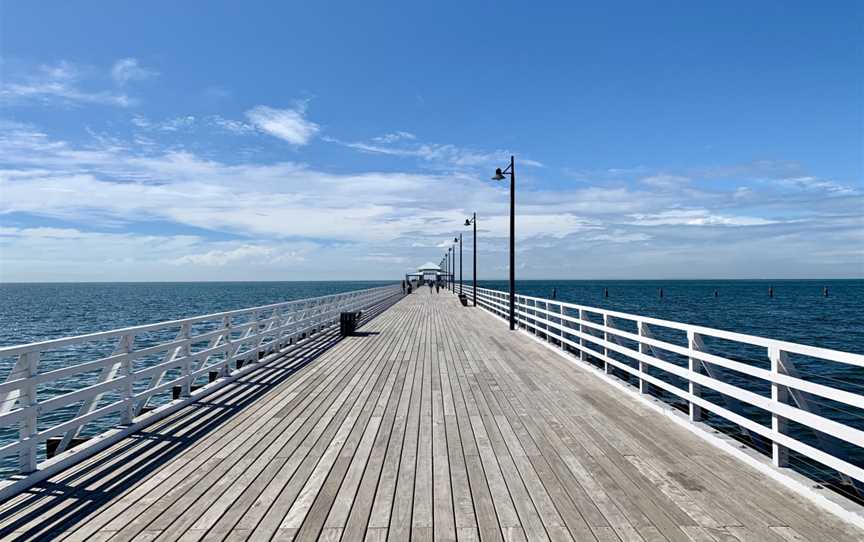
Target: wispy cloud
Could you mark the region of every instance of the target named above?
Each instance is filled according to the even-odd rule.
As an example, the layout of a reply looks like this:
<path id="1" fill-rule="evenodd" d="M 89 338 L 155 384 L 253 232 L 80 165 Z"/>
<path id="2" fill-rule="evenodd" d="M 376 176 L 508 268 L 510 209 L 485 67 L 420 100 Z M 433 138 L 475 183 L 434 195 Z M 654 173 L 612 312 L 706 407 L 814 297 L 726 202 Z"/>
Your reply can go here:
<path id="1" fill-rule="evenodd" d="M 256 244 L 243 244 L 235 248 L 223 249 L 216 249 L 201 253 L 187 254 L 167 261 L 174 265 L 196 265 L 222 267 L 228 264 L 254 259 L 270 263 L 299 262 L 305 259 L 301 251 L 295 250 L 285 250 L 285 247 Z"/>
<path id="2" fill-rule="evenodd" d="M 792 187 L 805 191 L 826 192 L 838 195 L 853 195 L 860 194 L 860 190 L 855 187 L 835 182 L 831 180 L 810 176 L 802 176 L 798 177 L 794 177 L 778 179 L 776 182 L 781 185 Z"/>
<path id="3" fill-rule="evenodd" d="M 634 224 L 642 226 L 758 226 L 773 224 L 778 221 L 757 217 L 745 216 L 726 216 L 719 214 L 714 214 L 704 209 L 681 209 L 677 210 L 671 210 L 653 214 L 638 214 L 630 215 Z"/>
<path id="4" fill-rule="evenodd" d="M 218 115 L 214 115 L 207 118 L 211 124 L 223 130 L 234 134 L 243 135 L 249 134 L 255 132 L 255 126 L 244 122 L 225 118 Z"/>
<path id="5" fill-rule="evenodd" d="M 431 166 L 441 168 L 465 168 L 482 167 L 502 162 L 511 154 L 508 150 L 484 151 L 461 147 L 451 144 L 423 143 L 416 142 L 417 136 L 408 132 L 395 132 L 372 138 L 371 142 L 348 142 L 330 136 L 322 137 L 325 141 L 366 153 L 400 157 L 410 157 L 422 160 Z M 544 167 L 541 162 L 535 160 L 519 158 L 520 165 L 525 165 L 533 167 Z"/>
<path id="6" fill-rule="evenodd" d="M 34 104 L 69 106 L 89 104 L 128 107 L 138 104 L 136 100 L 120 89 L 101 89 L 95 88 L 101 80 L 104 83 L 108 76 L 120 87 L 124 87 L 130 81 L 154 77 L 159 74 L 154 70 L 142 67 L 135 58 L 126 58 L 117 61 L 108 74 L 95 68 L 79 65 L 66 61 L 60 61 L 53 64 L 44 64 L 31 68 L 22 69 L 16 64 L 12 70 L 7 67 L 5 76 L 0 82 L 0 102 L 10 105 L 19 105 Z"/>
<path id="7" fill-rule="evenodd" d="M 374 137 L 373 140 L 377 143 L 387 144 L 394 143 L 399 141 L 408 140 L 416 140 L 416 135 L 408 132 L 402 131 L 398 131 L 396 132 L 390 133 L 380 136 Z"/>
<path id="8" fill-rule="evenodd" d="M 115 62 L 111 70 L 111 76 L 118 85 L 122 86 L 126 85 L 129 81 L 142 80 L 150 79 L 159 75 L 157 71 L 141 66 L 138 60 L 134 58 L 124 58 Z"/>
<path id="9" fill-rule="evenodd" d="M 132 119 L 132 124 L 141 129 L 146 130 L 155 130 L 167 132 L 175 132 L 191 128 L 196 122 L 196 117 L 189 115 L 176 117 L 159 121 L 153 121 L 142 115 L 135 115 Z"/>
<path id="10" fill-rule="evenodd" d="M 692 180 L 688 177 L 680 175 L 661 174 L 662 173 L 638 179 L 640 183 L 662 189 L 676 189 L 688 184 Z"/>
<path id="11" fill-rule="evenodd" d="M 97 104 L 121 107 L 128 107 L 135 104 L 135 100 L 124 93 L 111 90 L 96 90 L 88 89 L 83 86 L 84 76 L 90 71 L 71 63 L 62 61 L 55 64 L 41 65 L 29 72 L 7 74 L 0 82 L 0 102 L 9 105 L 21 105 L 32 103 L 47 105 L 61 105 L 65 106 L 85 104 Z"/>
<path id="12" fill-rule="evenodd" d="M 305 112 L 305 104 L 301 104 L 293 108 L 281 109 L 260 105 L 246 112 L 246 116 L 250 123 L 259 130 L 296 146 L 307 145 L 320 129 L 319 125 L 306 119 Z"/>

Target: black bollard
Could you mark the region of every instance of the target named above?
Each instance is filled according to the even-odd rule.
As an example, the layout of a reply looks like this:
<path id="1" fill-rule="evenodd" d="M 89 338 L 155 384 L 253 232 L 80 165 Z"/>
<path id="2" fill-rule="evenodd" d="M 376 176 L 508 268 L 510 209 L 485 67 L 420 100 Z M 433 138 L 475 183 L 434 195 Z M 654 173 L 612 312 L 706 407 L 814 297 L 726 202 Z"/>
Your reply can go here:
<path id="1" fill-rule="evenodd" d="M 715 289 L 714 292 L 714 296 L 715 298 L 719 296 L 719 294 L 718 290 Z"/>
<path id="2" fill-rule="evenodd" d="M 551 299 L 554 300 L 556 299 L 557 293 L 557 288 L 553 288 L 551 296 Z"/>
<path id="3" fill-rule="evenodd" d="M 608 288 L 604 288 L 604 297 L 608 298 L 609 297 L 609 293 Z"/>
<path id="4" fill-rule="evenodd" d="M 769 285 L 768 292 L 769 297 L 773 298 L 774 296 L 774 292 L 773 287 L 770 287 Z"/>
<path id="5" fill-rule="evenodd" d="M 659 297 L 662 299 L 664 295 L 663 290 L 663 288 L 659 288 Z"/>
<path id="6" fill-rule="evenodd" d="M 828 291 L 828 287 L 827 286 L 823 288 L 823 296 L 827 298 L 829 295 Z"/>

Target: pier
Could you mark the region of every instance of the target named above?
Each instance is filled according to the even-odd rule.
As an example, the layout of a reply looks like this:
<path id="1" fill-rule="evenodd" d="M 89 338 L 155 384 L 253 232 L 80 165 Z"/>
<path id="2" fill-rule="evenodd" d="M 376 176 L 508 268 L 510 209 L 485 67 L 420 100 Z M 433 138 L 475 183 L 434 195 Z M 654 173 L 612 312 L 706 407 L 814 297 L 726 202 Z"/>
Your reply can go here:
<path id="1" fill-rule="evenodd" d="M 23 439 L 3 449 L 19 454 L 22 472 L 4 485 L 5 501 L 0 504 L 0 537 L 4 540 L 373 540 L 786 541 L 861 541 L 864 530 L 814 502 L 769 471 L 783 467 L 783 448 L 760 469 L 756 458 L 748 463 L 685 425 L 700 423 L 699 385 L 711 385 L 703 374 L 685 389 L 692 402 L 689 412 L 661 415 L 650 399 L 639 398 L 644 383 L 665 385 L 647 370 L 649 348 L 635 347 L 647 356 L 632 370 L 642 378 L 632 391 L 609 383 L 609 365 L 625 364 L 614 359 L 610 314 L 594 321 L 599 334 L 589 333 L 591 319 L 579 309 L 551 300 L 519 299 L 520 324 L 528 330 L 510 332 L 503 318 L 506 294 L 478 291 L 481 307 L 463 307 L 453 293 L 422 288 L 404 297 L 398 287 L 306 304 L 255 309 L 245 324 L 232 323 L 233 312 L 210 317 L 227 325 L 203 332 L 205 350 L 189 350 L 194 322 L 174 324 L 180 331 L 163 363 L 179 367 L 178 374 L 165 381 L 163 371 L 147 389 L 165 391 L 180 385 L 180 398 L 144 414 L 141 392 L 130 384 L 135 374 L 126 355 L 134 352 L 130 340 L 144 330 L 121 330 L 110 336 L 126 346 L 96 368 L 118 363 L 119 371 L 69 400 L 104 392 L 111 383 L 120 390 L 114 411 L 124 418 L 101 446 L 96 441 L 65 450 L 71 435 L 56 458 L 39 462 L 35 447 L 50 436 L 68 435 L 102 407 L 99 401 L 57 430 L 38 427 L 35 394 L 9 394 L 12 388 L 22 389 L 34 373 L 3 383 L 6 403 L 19 399 L 21 408 L 6 407 L 0 416 L 21 421 Z M 354 335 L 339 337 L 338 312 L 362 308 L 361 326 Z M 44 346 L 4 350 L 26 360 Z M 657 346 L 640 325 L 634 336 Z M 775 436 L 783 430 L 782 420 L 766 431 Z M 851 503 L 841 503 L 852 517 L 859 510 Z M 593 355 L 607 366 L 580 362 Z M 856 442 L 860 435 L 852 429 L 842 435 Z M 694 351 L 701 332 L 690 331 Z M 861 405 L 861 397 L 835 396 Z M 795 386 L 794 377 L 784 375 L 784 385 Z M 218 380 L 202 382 L 215 370 Z"/>

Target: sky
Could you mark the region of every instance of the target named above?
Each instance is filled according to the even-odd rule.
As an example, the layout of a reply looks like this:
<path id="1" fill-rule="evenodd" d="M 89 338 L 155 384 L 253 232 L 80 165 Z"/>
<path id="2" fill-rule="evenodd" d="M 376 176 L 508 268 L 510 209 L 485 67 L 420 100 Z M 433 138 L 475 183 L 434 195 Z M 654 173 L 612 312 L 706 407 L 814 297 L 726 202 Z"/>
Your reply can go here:
<path id="1" fill-rule="evenodd" d="M 478 278 L 507 277 L 509 183 L 490 179 L 516 155 L 516 276 L 523 279 L 864 278 L 864 3 L 855 1 L 595 2 L 129 2 L 0 1 L 0 282 L 397 279 L 426 261 L 438 262 L 457 235 L 463 234 L 467 278 L 473 240 L 464 218 L 478 213 Z"/>

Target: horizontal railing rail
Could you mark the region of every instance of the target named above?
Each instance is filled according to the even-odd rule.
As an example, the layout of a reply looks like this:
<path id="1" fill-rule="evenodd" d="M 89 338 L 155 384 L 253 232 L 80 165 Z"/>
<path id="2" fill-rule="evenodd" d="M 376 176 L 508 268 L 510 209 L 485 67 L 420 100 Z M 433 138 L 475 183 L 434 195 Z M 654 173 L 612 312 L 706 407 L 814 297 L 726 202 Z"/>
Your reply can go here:
<path id="1" fill-rule="evenodd" d="M 27 474 L 41 469 L 39 446 L 53 437 L 58 438 L 55 454 L 69 449 L 91 423 L 99 421 L 104 431 L 134 424 L 156 403 L 192 402 L 203 394 L 191 394 L 197 386 L 227 378 L 298 341 L 339 321 L 339 312 L 362 310 L 378 304 L 400 292 L 398 285 L 393 285 L 211 314 L 176 320 L 0 348 L 0 362 L 7 360 L 8 374 L 0 386 L 0 459 L 11 460 L 17 454 L 17 472 Z"/>
<path id="2" fill-rule="evenodd" d="M 652 385 L 685 404 L 691 421 L 701 421 L 706 412 L 718 416 L 747 433 L 758 435 L 771 443 L 770 456 L 775 467 L 788 467 L 790 450 L 837 472 L 844 484 L 859 487 L 864 480 L 864 468 L 860 461 L 850 461 L 849 456 L 864 457 L 864 423 L 846 423 L 850 420 L 864 420 L 864 386 L 828 378 L 804 378 L 796 365 L 795 358 L 807 359 L 809 363 L 832 363 L 864 369 L 864 356 L 750 335 L 531 296 L 516 295 L 516 318 L 518 325 L 587 362 L 592 361 L 608 374 L 616 369 L 637 381 L 639 391 L 643 393 Z M 504 319 L 509 317 L 509 293 L 477 287 L 477 302 L 479 306 Z M 762 421 L 732 409 L 735 400 L 765 414 Z M 826 404 L 849 413 L 847 421 L 826 416 L 819 404 Z M 814 439 L 802 439 L 800 430 L 790 431 L 790 422 L 813 431 Z M 857 455 L 838 451 L 838 441 L 854 449 Z M 473 289 L 466 285 L 463 290 L 470 295 Z"/>

